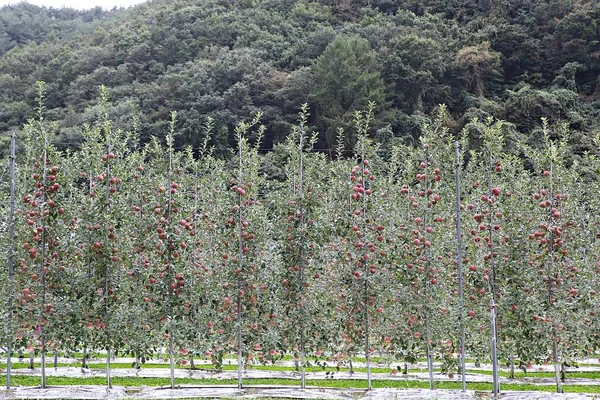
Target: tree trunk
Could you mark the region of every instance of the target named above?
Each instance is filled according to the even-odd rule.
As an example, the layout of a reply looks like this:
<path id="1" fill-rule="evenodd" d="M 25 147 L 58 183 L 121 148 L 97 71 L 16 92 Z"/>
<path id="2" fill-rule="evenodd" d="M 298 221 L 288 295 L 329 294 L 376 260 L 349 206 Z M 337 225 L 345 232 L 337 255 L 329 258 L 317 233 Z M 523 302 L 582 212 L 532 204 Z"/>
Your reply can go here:
<path id="1" fill-rule="evenodd" d="M 353 369 L 353 365 L 352 360 L 353 359 L 349 358 L 349 372 L 351 376 L 354 372 Z"/>
<path id="2" fill-rule="evenodd" d="M 83 350 L 82 357 L 82 368 L 86 369 L 88 368 L 87 363 L 87 349 L 84 348 Z"/>

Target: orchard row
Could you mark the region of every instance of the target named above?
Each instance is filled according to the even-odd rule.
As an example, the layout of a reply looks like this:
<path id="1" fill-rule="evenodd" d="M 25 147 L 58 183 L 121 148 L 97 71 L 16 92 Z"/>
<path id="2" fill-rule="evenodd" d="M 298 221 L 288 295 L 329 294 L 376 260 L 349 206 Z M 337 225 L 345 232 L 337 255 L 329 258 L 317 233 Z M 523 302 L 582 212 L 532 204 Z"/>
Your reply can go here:
<path id="1" fill-rule="evenodd" d="M 99 349 L 134 353 L 140 360 L 162 347 L 172 348 L 176 362 L 186 364 L 194 354 L 207 355 L 218 365 L 225 353 L 238 352 L 243 362 L 271 362 L 291 353 L 343 360 L 374 352 L 410 362 L 424 356 L 443 362 L 447 372 L 456 371 L 462 328 L 466 331 L 465 353 L 482 361 L 491 359 L 490 303 L 494 305 L 500 360 L 561 362 L 594 353 L 600 345 L 598 236 L 598 181 L 586 181 L 576 165 L 566 163 L 566 130 L 543 125 L 545 142 L 537 150 L 518 143 L 522 156 L 507 153 L 502 122 L 472 122 L 482 136 L 482 151 L 465 153 L 467 138 L 456 144 L 439 117 L 424 129 L 419 148 L 396 144 L 390 150 L 377 147 L 367 137 L 369 114 L 357 114 L 356 157 L 331 159 L 311 149 L 316 134 L 306 129 L 306 110 L 286 143 L 266 157 L 258 151 L 262 129 L 258 120 L 237 127 L 238 147 L 227 162 L 213 157 L 209 149 L 174 151 L 172 142 L 178 128 L 174 118 L 164 144 L 157 138 L 141 149 L 135 147 L 134 132 L 115 131 L 105 115 L 93 126 L 82 128 L 85 141 L 78 152 L 59 152 L 52 144 L 52 134 L 41 118 L 27 125 L 17 140 L 24 150 L 16 157 L 14 243 L 3 233 L 1 241 L 6 260 L 14 254 L 14 277 L 3 268 L 2 292 L 13 293 L 1 316 L 10 329 L 1 333 L 3 345 L 10 341 L 15 351 Z M 7 232 L 11 218 L 8 186 L 2 186 L 2 223 Z M 277 178 L 264 176 L 265 164 L 274 162 L 282 172 Z M 583 157 L 595 171 L 600 170 L 600 159 L 591 154 Z M 460 179 L 460 206 L 457 210 L 457 172 Z"/>

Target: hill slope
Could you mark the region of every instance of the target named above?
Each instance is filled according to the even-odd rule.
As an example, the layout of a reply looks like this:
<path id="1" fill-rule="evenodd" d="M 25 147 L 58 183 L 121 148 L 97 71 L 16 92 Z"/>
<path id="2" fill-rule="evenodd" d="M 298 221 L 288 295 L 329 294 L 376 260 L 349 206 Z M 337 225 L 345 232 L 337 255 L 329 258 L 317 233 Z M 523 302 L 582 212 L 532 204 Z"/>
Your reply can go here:
<path id="1" fill-rule="evenodd" d="M 410 141 L 417 137 L 425 116 L 438 104 L 447 103 L 455 132 L 473 117 L 493 116 L 513 122 L 521 133 L 530 135 L 544 116 L 551 121 L 566 120 L 574 131 L 578 146 L 585 148 L 588 133 L 598 128 L 600 117 L 600 4 L 591 0 L 504 0 L 490 1 L 404 0 L 237 0 L 154 0 L 133 8 L 106 12 L 99 9 L 83 12 L 42 8 L 25 4 L 0 8 L 0 131 L 18 129 L 33 113 L 36 80 L 48 82 L 47 106 L 49 117 L 56 121 L 63 146 L 76 146 L 79 126 L 94 119 L 99 84 L 110 87 L 112 117 L 127 128 L 136 117 L 143 139 L 162 133 L 170 110 L 179 111 L 179 145 L 200 144 L 206 117 L 212 117 L 218 132 L 213 143 L 220 152 L 228 148 L 230 127 L 262 110 L 267 128 L 265 145 L 268 149 L 287 134 L 301 103 L 309 102 L 312 112 L 311 123 L 321 131 L 319 148 L 327 150 L 334 146 L 336 127 L 351 127 L 353 111 L 366 108 L 369 101 L 377 102 L 373 134 L 381 138 L 402 137 Z M 347 134 L 348 145 L 352 145 L 352 134 Z"/>

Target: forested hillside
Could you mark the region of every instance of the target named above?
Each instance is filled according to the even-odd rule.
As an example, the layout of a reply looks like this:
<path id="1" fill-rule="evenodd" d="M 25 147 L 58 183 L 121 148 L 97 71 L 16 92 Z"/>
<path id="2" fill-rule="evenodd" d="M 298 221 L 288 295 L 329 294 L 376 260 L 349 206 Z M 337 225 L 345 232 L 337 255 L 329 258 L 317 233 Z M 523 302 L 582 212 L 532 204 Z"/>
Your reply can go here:
<path id="1" fill-rule="evenodd" d="M 216 134 L 211 140 L 218 154 L 224 154 L 232 139 L 232 126 L 261 110 L 266 128 L 264 146 L 267 150 L 287 136 L 302 103 L 308 102 L 311 112 L 309 123 L 321 132 L 316 148 L 331 153 L 335 147 L 337 128 L 350 128 L 354 110 L 367 108 L 369 101 L 377 103 L 371 135 L 381 142 L 403 139 L 410 144 L 420 135 L 422 125 L 438 103 L 447 105 L 450 116 L 447 122 L 453 132 L 459 132 L 472 118 L 492 116 L 513 123 L 513 133 L 534 139 L 542 116 L 552 123 L 561 120 L 569 124 L 575 152 L 588 148 L 590 133 L 598 130 L 600 118 L 600 4 L 594 0 L 247 0 L 152 0 L 137 7 L 106 12 L 98 8 L 87 12 L 41 8 L 26 4 L 0 8 L 0 131 L 18 130 L 34 114 L 36 81 L 47 82 L 47 112 L 59 135 L 58 147 L 77 147 L 82 124 L 93 121 L 97 113 L 99 84 L 108 86 L 110 93 L 110 117 L 126 129 L 135 124 L 143 142 L 153 135 L 163 135 L 170 110 L 179 111 L 177 146 L 201 144 L 207 117 L 212 117 Z M 346 129 L 347 149 L 354 143 L 353 129 Z"/>

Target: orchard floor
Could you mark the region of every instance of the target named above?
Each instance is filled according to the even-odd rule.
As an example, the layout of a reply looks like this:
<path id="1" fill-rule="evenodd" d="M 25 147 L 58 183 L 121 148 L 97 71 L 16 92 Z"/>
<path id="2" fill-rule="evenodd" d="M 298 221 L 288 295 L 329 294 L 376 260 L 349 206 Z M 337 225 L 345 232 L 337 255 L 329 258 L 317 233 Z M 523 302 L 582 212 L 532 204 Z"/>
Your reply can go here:
<path id="1" fill-rule="evenodd" d="M 0 390 L 0 399 L 141 399 L 242 398 L 361 399 L 377 400 L 390 399 L 434 399 L 443 400 L 466 399 L 488 399 L 493 397 L 489 391 L 466 391 L 441 389 L 433 391 L 426 389 L 398 388 L 377 388 L 370 391 L 363 389 L 341 389 L 316 387 L 325 380 L 366 381 L 366 372 L 350 373 L 343 369 L 334 373 L 321 371 L 306 373 L 306 390 L 299 389 L 300 374 L 291 370 L 273 370 L 251 369 L 243 372 L 243 379 L 283 379 L 296 387 L 275 384 L 245 385 L 243 391 L 229 384 L 237 379 L 237 371 L 226 371 L 215 373 L 202 367 L 207 367 L 208 360 L 197 360 L 196 364 L 197 370 L 175 368 L 175 379 L 189 378 L 193 381 L 183 379 L 176 389 L 169 389 L 164 386 L 115 386 L 110 391 L 101 385 L 84 384 L 69 386 L 56 385 L 41 389 L 30 384 L 20 386 L 14 384 L 18 377 L 31 380 L 41 374 L 40 369 L 14 368 L 12 372 L 15 379 L 12 390 Z M 553 367 L 549 365 L 539 365 L 529 370 L 526 375 L 511 379 L 500 377 L 501 399 L 600 399 L 600 394 L 553 394 L 554 379 L 547 374 L 543 377 L 535 374 L 553 372 Z M 90 360 L 96 367 L 89 369 L 81 369 L 81 361 L 61 357 L 57 369 L 47 363 L 46 377 L 76 378 L 84 381 L 88 378 L 101 378 L 105 376 L 105 370 L 98 368 L 103 359 Z M 429 381 L 425 363 L 410 364 L 408 375 L 381 372 L 382 367 L 392 371 L 390 364 L 374 364 L 380 371 L 372 374 L 372 380 L 385 381 L 384 386 L 400 386 L 417 381 L 424 383 Z M 581 360 L 582 367 L 568 369 L 567 378 L 563 385 L 579 385 L 600 386 L 600 379 L 596 379 L 596 374 L 600 375 L 600 364 L 598 359 Z M 141 369 L 127 368 L 111 368 L 111 378 L 160 378 L 166 380 L 171 375 L 163 360 L 144 365 Z M 470 383 L 492 383 L 491 365 L 476 366 L 467 362 L 466 381 Z M 546 386 L 545 391 L 502 391 L 502 384 L 508 385 L 521 384 L 532 384 L 537 387 Z M 460 375 L 450 376 L 436 371 L 434 378 L 436 382 L 460 382 Z M 575 372 L 590 372 L 593 379 L 577 377 Z M 132 358 L 118 358 L 113 363 L 132 363 Z M 293 367 L 292 361 L 281 361 L 276 364 L 282 367 Z M 356 369 L 364 368 L 364 363 L 354 362 Z M 234 365 L 236 361 L 227 359 L 225 365 Z M 212 384 L 202 383 L 206 379 L 210 379 Z M 4 365 L 0 364 L 0 371 L 4 372 Z M 336 367 L 335 362 L 327 367 Z"/>
<path id="2" fill-rule="evenodd" d="M 269 398 L 343 400 L 354 400 L 358 399 L 371 400 L 405 399 L 448 400 L 460 400 L 493 399 L 491 393 L 471 391 L 464 393 L 457 390 L 397 389 L 374 389 L 370 391 L 351 389 L 337 389 L 308 388 L 304 390 L 286 387 L 250 387 L 240 390 L 233 387 L 216 386 L 203 388 L 182 386 L 176 389 L 152 388 L 133 388 L 115 387 L 110 390 L 97 386 L 66 386 L 61 387 L 51 387 L 44 389 L 28 387 L 22 387 L 0 392 L 0 400 L 9 399 L 145 399 L 190 399 L 194 398 L 211 399 L 216 398 L 237 399 Z M 499 398 L 503 400 L 564 399 L 582 400 L 599 399 L 598 395 L 572 394 L 558 394 L 521 391 L 517 392 L 502 392 Z"/>

